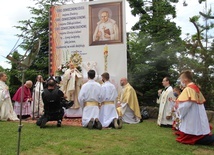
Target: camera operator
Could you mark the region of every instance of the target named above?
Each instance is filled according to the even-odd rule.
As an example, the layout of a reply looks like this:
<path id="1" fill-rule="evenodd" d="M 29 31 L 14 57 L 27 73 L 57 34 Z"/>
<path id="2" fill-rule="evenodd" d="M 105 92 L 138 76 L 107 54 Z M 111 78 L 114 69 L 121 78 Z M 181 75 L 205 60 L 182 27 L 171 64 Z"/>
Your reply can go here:
<path id="1" fill-rule="evenodd" d="M 60 83 L 62 79 L 61 80 L 61 76 L 57 76 L 51 75 L 45 80 L 45 88 L 49 87 L 48 86 L 47 82 L 51 79 L 54 80 L 55 84 L 56 82 L 55 88 L 59 88 L 58 89 L 60 88 Z"/>
<path id="2" fill-rule="evenodd" d="M 64 95 L 62 91 L 57 88 L 56 87 L 56 82 L 54 78 L 49 78 L 47 82 L 47 88 L 45 89 L 44 90 L 42 94 L 42 99 L 44 103 L 44 114 L 40 117 L 36 123 L 40 128 L 44 128 L 46 123 L 49 121 L 57 121 L 57 127 L 61 127 L 61 123 L 63 118 L 64 113 L 63 104 L 61 103 L 64 97 Z"/>

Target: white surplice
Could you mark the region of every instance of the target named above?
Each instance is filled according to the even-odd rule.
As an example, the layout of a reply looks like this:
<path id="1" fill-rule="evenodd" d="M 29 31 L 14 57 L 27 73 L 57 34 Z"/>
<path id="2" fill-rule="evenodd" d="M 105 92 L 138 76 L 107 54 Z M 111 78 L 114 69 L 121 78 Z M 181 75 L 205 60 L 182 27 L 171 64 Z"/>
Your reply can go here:
<path id="1" fill-rule="evenodd" d="M 171 119 L 167 120 L 166 117 L 167 116 L 171 116 L 172 114 L 172 103 L 171 101 L 175 99 L 175 96 L 173 94 L 173 89 L 170 85 L 166 90 L 163 91 L 160 97 L 161 97 L 160 100 L 159 112 L 158 117 L 157 124 L 159 125 L 163 124 L 164 125 L 171 125 L 173 124 L 173 120 Z"/>
<path id="2" fill-rule="evenodd" d="M 101 103 L 106 102 L 112 102 L 115 104 L 102 104 L 101 108 L 100 109 L 99 119 L 103 127 L 108 127 L 113 120 L 114 118 L 118 118 L 118 115 L 116 109 L 116 99 L 118 95 L 117 91 L 114 85 L 108 81 L 107 81 L 102 85 L 101 92 Z"/>
<path id="3" fill-rule="evenodd" d="M 8 90 L 8 86 L 4 82 L 0 80 L 0 120 L 12 120 L 14 121 L 19 120 L 17 117 L 16 113 L 14 111 L 11 100 L 10 95 Z"/>
<path id="4" fill-rule="evenodd" d="M 181 123 L 180 122 L 179 130 L 185 133 L 185 134 L 196 135 L 206 135 L 210 133 L 210 128 L 204 104 L 198 104 L 194 102 L 190 101 L 186 101 L 188 102 L 179 103 L 178 105 L 178 109 L 180 121 Z"/>
<path id="5" fill-rule="evenodd" d="M 88 80 L 82 87 L 79 94 L 78 98 L 80 105 L 83 109 L 82 119 L 82 123 L 83 127 L 87 127 L 88 123 L 89 122 L 91 118 L 99 118 L 99 107 L 94 105 L 95 106 L 91 105 L 89 106 L 85 106 L 83 105 L 87 102 L 97 102 L 99 103 L 100 101 L 101 85 L 93 80 Z"/>
<path id="6" fill-rule="evenodd" d="M 44 83 L 40 82 L 37 81 L 35 85 L 34 91 L 32 97 L 33 98 L 33 102 L 31 103 L 31 107 L 32 115 L 34 111 L 34 116 L 42 116 L 41 115 L 43 114 L 44 110 L 44 103 L 43 103 L 41 94 L 42 94 L 44 87 L 43 89 L 43 84 Z M 38 114 L 38 108 L 39 110 L 39 115 Z M 39 104 L 39 108 L 38 106 Z"/>

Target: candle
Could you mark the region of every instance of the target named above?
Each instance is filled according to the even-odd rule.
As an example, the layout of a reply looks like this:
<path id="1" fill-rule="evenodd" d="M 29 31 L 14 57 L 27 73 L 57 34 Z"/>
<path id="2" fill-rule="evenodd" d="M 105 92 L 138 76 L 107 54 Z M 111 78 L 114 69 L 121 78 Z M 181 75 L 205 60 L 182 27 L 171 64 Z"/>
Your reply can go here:
<path id="1" fill-rule="evenodd" d="M 104 56 L 108 56 L 108 47 L 109 46 L 105 45 L 104 50 Z"/>

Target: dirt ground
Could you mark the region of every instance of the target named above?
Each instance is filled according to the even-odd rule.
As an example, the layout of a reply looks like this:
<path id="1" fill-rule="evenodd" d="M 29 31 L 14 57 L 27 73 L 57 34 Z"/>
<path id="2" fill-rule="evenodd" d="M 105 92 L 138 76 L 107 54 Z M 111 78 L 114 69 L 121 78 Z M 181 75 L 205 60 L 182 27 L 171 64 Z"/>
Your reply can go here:
<path id="1" fill-rule="evenodd" d="M 81 126 L 81 122 L 82 124 L 81 119 L 82 118 L 63 118 L 62 125 L 71 126 Z M 26 118 L 28 119 L 23 119 L 22 122 L 32 123 L 36 123 L 36 119 L 33 120 L 32 118 Z M 50 121 L 48 122 L 46 123 L 48 124 L 56 124 L 56 121 Z"/>

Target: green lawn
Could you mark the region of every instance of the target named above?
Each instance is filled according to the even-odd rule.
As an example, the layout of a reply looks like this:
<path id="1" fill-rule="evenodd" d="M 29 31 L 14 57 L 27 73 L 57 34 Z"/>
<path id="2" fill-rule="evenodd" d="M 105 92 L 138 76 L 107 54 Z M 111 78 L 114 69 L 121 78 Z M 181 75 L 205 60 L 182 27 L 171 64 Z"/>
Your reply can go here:
<path id="1" fill-rule="evenodd" d="M 208 146 L 198 146 L 184 145 L 176 142 L 173 132 L 170 128 L 161 128 L 157 126 L 155 120 L 145 120 L 144 122 L 136 125 L 125 124 L 121 130 L 110 129 L 96 130 L 89 130 L 85 128 L 74 126 L 65 126 L 65 125 L 58 129 L 55 125 L 48 124 L 47 128 L 41 129 L 37 126 L 35 124 L 22 122 L 24 125 L 22 129 L 21 137 L 20 154 L 23 155 L 75 155 L 86 154 L 93 155 L 91 154 L 104 155 L 166 155 L 190 155 L 194 154 L 201 155 L 206 154 L 210 155 L 214 154 L 214 147 Z M 18 128 L 18 122 L 8 122 L 0 121 L 0 155 L 15 155 L 17 150 Z"/>

